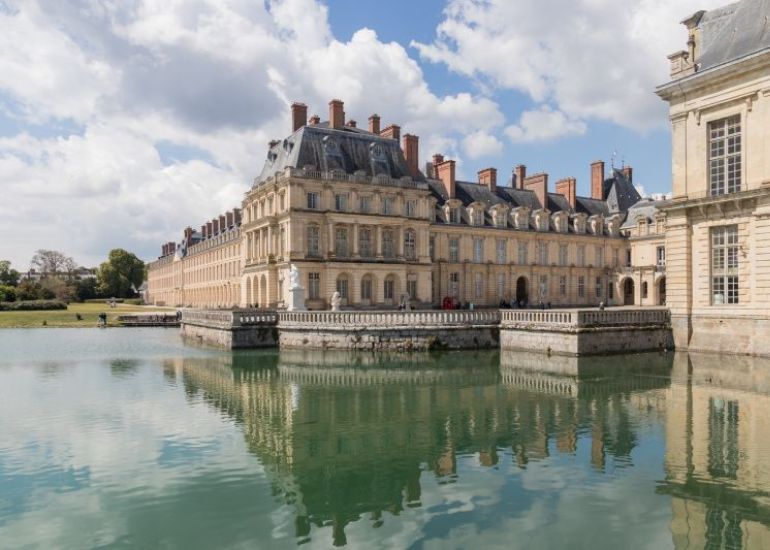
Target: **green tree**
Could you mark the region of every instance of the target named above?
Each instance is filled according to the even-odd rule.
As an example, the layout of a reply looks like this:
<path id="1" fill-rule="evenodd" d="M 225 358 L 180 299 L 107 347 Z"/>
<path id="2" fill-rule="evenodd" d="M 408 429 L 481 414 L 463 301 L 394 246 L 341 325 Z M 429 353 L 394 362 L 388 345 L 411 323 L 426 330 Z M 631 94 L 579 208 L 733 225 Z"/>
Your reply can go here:
<path id="1" fill-rule="evenodd" d="M 45 299 L 56 299 L 68 303 L 74 300 L 76 294 L 74 285 L 56 277 L 45 277 L 40 281 L 41 291 L 41 297 Z"/>
<path id="2" fill-rule="evenodd" d="M 16 288 L 13 286 L 0 284 L 0 302 L 11 302 L 15 301 L 16 297 Z"/>
<path id="3" fill-rule="evenodd" d="M 133 286 L 139 288 L 144 278 L 144 262 L 133 254 L 122 249 L 115 249 L 109 252 L 108 260 L 99 266 L 97 277 L 98 282 L 97 287 L 101 296 L 122 298 L 134 296 Z"/>
<path id="4" fill-rule="evenodd" d="M 0 285 L 16 286 L 19 282 L 20 274 L 17 270 L 11 268 L 10 262 L 6 260 L 0 260 Z"/>
<path id="5" fill-rule="evenodd" d="M 76 299 L 81 302 L 91 299 L 94 299 L 98 297 L 97 287 L 97 283 L 96 279 L 88 277 L 90 278 L 81 279 L 75 282 L 75 287 Z"/>
<path id="6" fill-rule="evenodd" d="M 17 300 L 23 301 L 32 300 L 37 300 L 42 298 L 41 293 L 42 290 L 40 284 L 36 282 L 28 280 L 23 280 L 16 286 L 16 294 Z"/>

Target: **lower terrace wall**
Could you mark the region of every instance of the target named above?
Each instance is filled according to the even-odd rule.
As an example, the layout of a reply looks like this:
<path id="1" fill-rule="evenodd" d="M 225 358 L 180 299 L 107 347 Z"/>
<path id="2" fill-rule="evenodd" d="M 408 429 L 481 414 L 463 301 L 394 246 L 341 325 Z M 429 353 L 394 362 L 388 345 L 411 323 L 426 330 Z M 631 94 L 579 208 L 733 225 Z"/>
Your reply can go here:
<path id="1" fill-rule="evenodd" d="M 353 312 L 283 312 L 278 314 L 279 346 L 283 349 L 402 351 L 495 348 L 499 345 L 499 332 L 500 312 L 496 310 L 477 310 L 471 311 Z"/>
<path id="2" fill-rule="evenodd" d="M 241 311 L 182 310 L 181 333 L 183 338 L 187 341 L 225 349 L 251 349 L 277 346 L 278 341 L 276 325 L 277 318 L 275 312 Z"/>
<path id="3" fill-rule="evenodd" d="M 578 356 L 669 350 L 674 346 L 668 310 L 661 308 L 606 310 L 554 310 L 544 311 L 514 310 L 502 311 L 500 341 L 501 349 L 535 351 L 551 354 Z"/>

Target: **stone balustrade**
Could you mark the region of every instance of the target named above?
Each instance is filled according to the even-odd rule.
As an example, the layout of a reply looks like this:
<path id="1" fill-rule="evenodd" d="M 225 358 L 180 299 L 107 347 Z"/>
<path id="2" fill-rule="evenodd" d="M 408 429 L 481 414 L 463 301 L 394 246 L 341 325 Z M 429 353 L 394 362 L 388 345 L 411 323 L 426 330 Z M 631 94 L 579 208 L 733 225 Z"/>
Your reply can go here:
<path id="1" fill-rule="evenodd" d="M 598 327 L 647 326 L 667 326 L 670 321 L 669 311 L 664 308 L 646 308 L 642 309 L 585 310 L 501 310 L 501 327 L 533 326 L 569 329 L 594 328 Z"/>
<path id="2" fill-rule="evenodd" d="M 432 310 L 418 311 L 346 311 L 334 312 L 328 311 L 306 312 L 282 312 L 278 314 L 278 328 L 322 328 L 326 330 L 388 329 L 442 328 L 453 327 L 498 326 L 500 322 L 500 310 Z"/>
<path id="3" fill-rule="evenodd" d="M 277 315 L 275 311 L 263 310 L 208 310 L 186 309 L 182 310 L 181 323 L 184 325 L 193 325 L 207 327 L 226 329 L 251 326 L 274 326 L 277 321 Z"/>

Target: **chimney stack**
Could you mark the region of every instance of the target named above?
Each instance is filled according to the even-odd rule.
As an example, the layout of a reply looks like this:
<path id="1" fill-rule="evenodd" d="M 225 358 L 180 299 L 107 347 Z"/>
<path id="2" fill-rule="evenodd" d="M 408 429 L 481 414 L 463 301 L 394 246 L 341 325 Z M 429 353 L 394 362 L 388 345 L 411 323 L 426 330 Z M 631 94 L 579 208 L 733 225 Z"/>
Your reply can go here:
<path id="1" fill-rule="evenodd" d="M 485 185 L 493 194 L 496 190 L 497 174 L 497 169 L 491 167 L 489 168 L 485 168 L 478 172 L 478 180 L 479 184 Z"/>
<path id="2" fill-rule="evenodd" d="M 438 165 L 444 162 L 444 156 L 440 154 L 434 154 L 432 158 L 431 169 L 429 177 L 436 179 L 440 179 L 438 177 L 438 168 L 437 170 Z"/>
<path id="3" fill-rule="evenodd" d="M 207 225 L 207 234 L 208 238 L 210 238 L 214 236 L 214 229 L 212 221 L 208 221 L 206 225 Z"/>
<path id="4" fill-rule="evenodd" d="M 380 116 L 377 114 L 373 114 L 368 118 L 369 124 L 369 132 L 379 135 L 380 133 Z"/>
<path id="5" fill-rule="evenodd" d="M 514 168 L 515 182 L 514 187 L 520 189 L 524 189 L 524 181 L 526 178 L 526 166 L 522 164 L 518 165 Z"/>
<path id="6" fill-rule="evenodd" d="M 348 126 L 352 128 L 356 128 L 357 126 L 357 121 L 353 119 L 350 119 L 348 122 Z"/>
<path id="7" fill-rule="evenodd" d="M 309 124 L 313 126 L 316 126 L 320 124 L 320 119 L 319 115 L 316 114 L 311 116 L 309 120 Z"/>
<path id="8" fill-rule="evenodd" d="M 230 228 L 234 226 L 234 215 L 232 211 L 227 211 L 225 215 L 226 217 L 226 225 L 229 229 Z"/>
<path id="9" fill-rule="evenodd" d="M 224 215 L 220 215 L 219 218 L 219 222 L 220 232 L 224 232 L 227 228 L 226 220 L 226 216 Z"/>
<path id="10" fill-rule="evenodd" d="M 455 187 L 455 160 L 446 160 L 435 166 L 438 179 L 441 180 L 446 190 L 448 198 L 456 198 Z"/>
<path id="11" fill-rule="evenodd" d="M 572 209 L 576 209 L 576 179 L 571 177 L 557 181 L 556 186 L 556 193 L 566 197 Z"/>
<path id="12" fill-rule="evenodd" d="M 292 133 L 305 126 L 307 118 L 307 106 L 303 103 L 295 102 L 291 104 L 292 126 Z"/>
<path id="13" fill-rule="evenodd" d="M 630 166 L 625 166 L 621 169 L 623 174 L 629 182 L 629 183 L 633 183 L 633 168 Z"/>
<path id="14" fill-rule="evenodd" d="M 403 141 L 403 149 L 406 163 L 412 178 L 416 178 L 419 174 L 419 137 L 411 134 L 405 134 Z"/>
<path id="15" fill-rule="evenodd" d="M 241 224 L 241 209 L 239 208 L 235 208 L 233 212 L 234 214 L 234 223 L 236 226 Z"/>
<path id="16" fill-rule="evenodd" d="M 344 103 L 338 99 L 334 99 L 329 102 L 329 124 L 331 128 L 338 129 L 344 128 L 345 124 Z"/>
<path id="17" fill-rule="evenodd" d="M 604 161 L 596 161 L 591 164 L 591 198 L 599 200 L 604 200 L 603 193 L 603 186 L 605 169 L 605 165 Z"/>
<path id="18" fill-rule="evenodd" d="M 390 125 L 380 132 L 380 135 L 385 138 L 397 140 L 395 141 L 400 141 L 400 126 L 396 125 Z"/>
<path id="19" fill-rule="evenodd" d="M 213 234 L 215 235 L 219 234 L 220 230 L 219 224 L 219 220 L 218 218 L 214 218 L 211 223 L 212 223 Z"/>
<path id="20" fill-rule="evenodd" d="M 185 241 L 188 247 L 192 244 L 192 236 L 194 232 L 192 228 L 188 226 L 184 231 L 184 235 Z"/>
<path id="21" fill-rule="evenodd" d="M 204 224 L 202 225 L 201 226 L 201 235 L 204 240 L 207 238 L 207 226 L 208 225 Z"/>
<path id="22" fill-rule="evenodd" d="M 548 174 L 544 173 L 536 174 L 525 178 L 523 188 L 534 192 L 537 197 L 542 209 L 547 208 L 547 194 Z"/>

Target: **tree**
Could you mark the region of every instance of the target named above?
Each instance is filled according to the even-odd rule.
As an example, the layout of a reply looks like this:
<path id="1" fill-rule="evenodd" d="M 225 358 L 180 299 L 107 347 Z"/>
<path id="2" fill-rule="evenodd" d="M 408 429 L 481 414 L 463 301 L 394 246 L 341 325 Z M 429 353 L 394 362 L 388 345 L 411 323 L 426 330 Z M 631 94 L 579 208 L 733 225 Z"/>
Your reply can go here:
<path id="1" fill-rule="evenodd" d="M 0 285 L 15 286 L 17 285 L 20 277 L 20 273 L 16 270 L 11 268 L 10 262 L 6 260 L 0 260 Z"/>
<path id="2" fill-rule="evenodd" d="M 0 284 L 0 302 L 11 302 L 15 301 L 16 297 L 16 288 L 13 286 Z"/>
<path id="3" fill-rule="evenodd" d="M 39 283 L 28 280 L 22 280 L 16 288 L 16 298 L 21 301 L 41 299 L 41 287 Z"/>
<path id="4" fill-rule="evenodd" d="M 61 279 L 56 277 L 45 277 L 40 280 L 41 292 L 41 297 L 44 299 L 56 299 L 68 303 L 74 300 L 76 294 L 75 287 L 70 283 L 68 283 Z"/>
<path id="5" fill-rule="evenodd" d="M 73 259 L 58 251 L 41 249 L 36 252 L 31 261 L 31 266 L 44 275 L 49 274 L 66 273 L 71 277 L 72 272 L 77 269 L 77 265 Z"/>
<path id="6" fill-rule="evenodd" d="M 90 277 L 75 281 L 75 292 L 77 300 L 81 302 L 98 297 L 97 288 L 97 283 L 95 279 Z"/>
<path id="7" fill-rule="evenodd" d="M 108 260 L 99 267 L 97 277 L 98 283 L 97 287 L 100 294 L 106 297 L 117 297 L 122 298 L 134 296 L 132 286 L 139 288 L 144 278 L 144 262 L 133 254 L 122 249 L 115 249 L 109 252 Z"/>

